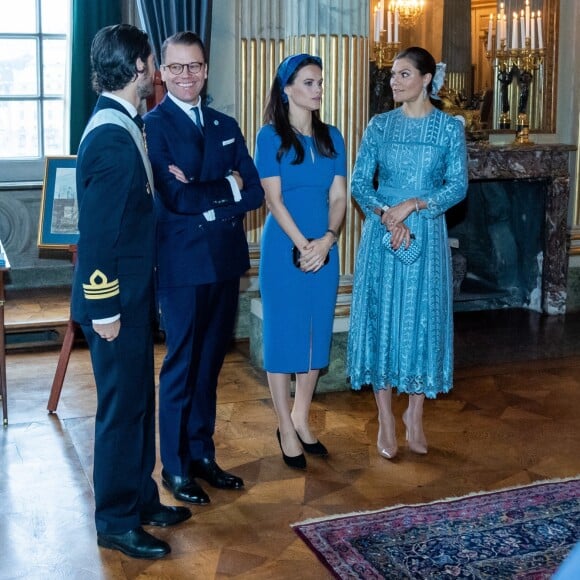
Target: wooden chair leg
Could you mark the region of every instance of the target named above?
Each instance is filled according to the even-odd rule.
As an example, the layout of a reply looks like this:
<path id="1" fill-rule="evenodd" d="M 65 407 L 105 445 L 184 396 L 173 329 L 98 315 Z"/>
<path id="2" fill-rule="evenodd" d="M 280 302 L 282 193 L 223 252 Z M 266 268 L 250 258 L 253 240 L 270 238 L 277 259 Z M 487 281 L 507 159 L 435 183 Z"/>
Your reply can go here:
<path id="1" fill-rule="evenodd" d="M 62 388 L 76 333 L 77 325 L 72 319 L 69 319 L 60 353 L 58 362 L 53 381 L 47 406 L 48 411 L 52 413 L 56 411 L 58 404 Z"/>

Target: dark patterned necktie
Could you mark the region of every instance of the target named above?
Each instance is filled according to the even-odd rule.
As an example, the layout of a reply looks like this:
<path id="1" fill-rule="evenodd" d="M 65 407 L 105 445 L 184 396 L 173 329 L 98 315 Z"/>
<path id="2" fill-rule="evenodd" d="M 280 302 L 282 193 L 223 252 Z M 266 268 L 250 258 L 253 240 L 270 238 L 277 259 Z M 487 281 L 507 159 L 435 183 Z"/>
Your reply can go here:
<path id="1" fill-rule="evenodd" d="M 191 107 L 191 109 L 190 109 L 193 114 L 192 119 L 203 137 L 204 134 L 202 121 L 201 123 L 201 117 L 200 112 L 198 107 Z"/>

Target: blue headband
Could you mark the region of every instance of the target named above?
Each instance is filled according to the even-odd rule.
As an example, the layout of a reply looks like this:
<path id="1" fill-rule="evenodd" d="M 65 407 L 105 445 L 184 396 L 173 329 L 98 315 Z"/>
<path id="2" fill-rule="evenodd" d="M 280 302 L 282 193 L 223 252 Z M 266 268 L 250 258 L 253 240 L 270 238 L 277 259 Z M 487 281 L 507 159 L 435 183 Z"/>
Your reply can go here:
<path id="1" fill-rule="evenodd" d="M 322 61 L 320 57 L 311 55 L 306 53 L 302 53 L 300 54 L 292 55 L 285 58 L 279 66 L 277 72 L 277 78 L 282 90 L 282 100 L 287 103 L 287 97 L 283 91 L 284 87 L 287 86 L 289 80 L 295 72 L 298 67 L 307 59 L 312 59 L 316 65 L 322 69 Z"/>

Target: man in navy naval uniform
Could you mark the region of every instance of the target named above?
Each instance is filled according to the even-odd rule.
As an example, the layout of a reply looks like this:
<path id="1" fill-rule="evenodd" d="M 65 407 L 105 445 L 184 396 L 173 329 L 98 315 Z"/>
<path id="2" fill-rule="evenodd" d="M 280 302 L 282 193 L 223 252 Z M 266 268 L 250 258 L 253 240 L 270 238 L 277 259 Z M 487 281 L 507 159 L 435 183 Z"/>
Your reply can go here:
<path id="1" fill-rule="evenodd" d="M 161 52 L 161 74 L 168 93 L 160 104 L 145 116 L 149 152 L 155 178 L 158 225 L 158 291 L 162 326 L 166 335 L 167 352 L 160 372 L 159 423 L 163 483 L 178 499 L 196 504 L 209 503 L 209 497 L 195 479 L 201 479 L 218 488 L 242 489 L 243 479 L 221 469 L 216 461 L 213 437 L 216 417 L 216 391 L 219 373 L 232 338 L 238 301 L 240 277 L 250 266 L 247 242 L 243 222 L 246 212 L 262 206 L 264 195 L 257 171 L 247 149 L 244 138 L 235 119 L 203 104 L 200 95 L 207 79 L 208 65 L 204 46 L 198 34 L 187 31 L 174 34 L 164 42 Z"/>
<path id="2" fill-rule="evenodd" d="M 137 109 L 142 99 L 152 93 L 153 56 L 146 33 L 133 26 L 117 25 L 101 29 L 94 38 L 91 49 L 93 87 L 99 95 L 95 109 L 82 137 L 77 160 L 77 189 L 79 212 L 78 254 L 73 283 L 72 316 L 81 326 L 89 346 L 97 390 L 94 460 L 95 517 L 98 545 L 114 549 L 136 558 L 158 558 L 170 553 L 170 546 L 142 529 L 142 525 L 167 526 L 179 523 L 192 516 L 188 508 L 163 506 L 160 502 L 157 486 L 152 477 L 155 461 L 155 394 L 153 352 L 155 233 L 151 167 L 146 152 Z"/>

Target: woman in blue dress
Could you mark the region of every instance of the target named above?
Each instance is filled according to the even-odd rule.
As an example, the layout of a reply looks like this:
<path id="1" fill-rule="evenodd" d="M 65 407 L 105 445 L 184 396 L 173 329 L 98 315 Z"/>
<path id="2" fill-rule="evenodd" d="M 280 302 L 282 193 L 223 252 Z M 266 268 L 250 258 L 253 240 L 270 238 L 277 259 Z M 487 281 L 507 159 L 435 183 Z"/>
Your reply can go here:
<path id="1" fill-rule="evenodd" d="M 436 65 L 431 54 L 420 47 L 411 47 L 398 54 L 393 63 L 391 81 L 394 100 L 402 106 L 372 118 L 362 138 L 352 177 L 352 194 L 366 216 L 355 266 L 347 361 L 347 370 L 353 389 L 360 389 L 362 385 L 372 385 L 378 409 L 379 426 L 377 444 L 379 454 L 388 459 L 394 458 L 398 450 L 394 417 L 391 408 L 391 389 L 409 395 L 409 403 L 403 417 L 409 448 L 416 453 L 427 453 L 427 443 L 422 424 L 424 397 L 432 398 L 451 389 L 453 376 L 453 317 L 451 260 L 444 213 L 465 197 L 468 183 L 466 149 L 463 123 L 435 108 L 432 102 L 443 82 L 444 65 Z M 378 189 L 372 185 L 378 177 Z"/>
<path id="2" fill-rule="evenodd" d="M 328 365 L 339 274 L 339 263 L 336 242 L 346 209 L 346 166 L 344 141 L 337 128 L 322 123 L 319 114 L 322 96 L 322 60 L 306 53 L 287 57 L 279 66 L 270 91 L 264 115 L 264 124 L 257 136 L 255 160 L 264 190 L 269 213 L 266 219 L 261 244 L 260 285 L 263 309 L 263 332 L 264 364 L 278 421 L 277 436 L 285 463 L 291 467 L 305 469 L 306 463 L 303 451 L 318 455 L 327 455 L 327 448 L 313 436 L 309 426 L 309 409 L 320 370 Z M 296 374 L 296 391 L 292 410 L 290 406 L 290 374 Z"/>

